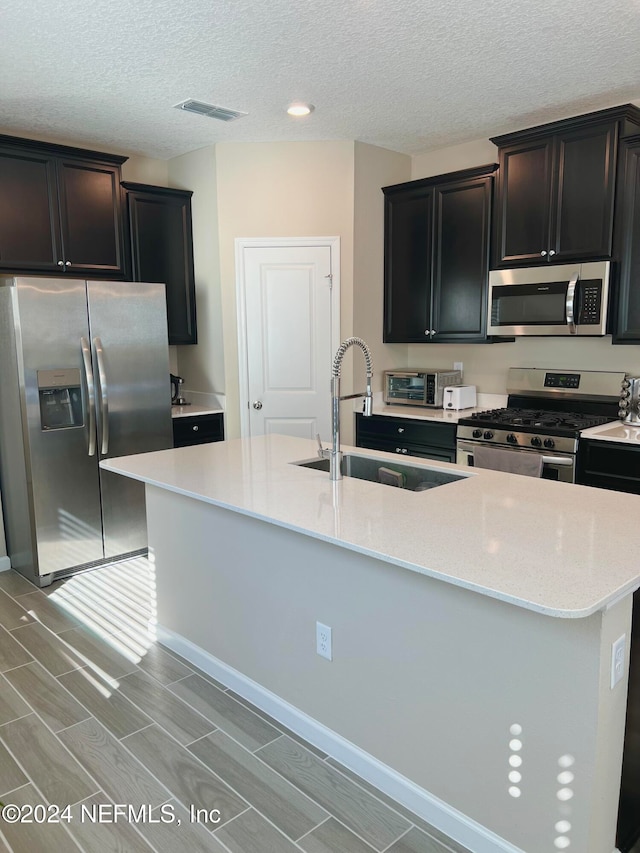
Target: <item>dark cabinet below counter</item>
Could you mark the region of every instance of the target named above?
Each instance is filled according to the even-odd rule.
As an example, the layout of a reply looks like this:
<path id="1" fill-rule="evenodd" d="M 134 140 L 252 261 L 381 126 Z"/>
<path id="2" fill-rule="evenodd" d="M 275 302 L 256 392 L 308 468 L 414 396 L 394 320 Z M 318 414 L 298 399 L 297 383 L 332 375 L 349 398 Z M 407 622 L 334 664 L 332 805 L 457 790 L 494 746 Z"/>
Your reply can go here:
<path id="1" fill-rule="evenodd" d="M 640 446 L 599 440 L 581 439 L 579 443 L 576 472 L 576 482 L 580 484 L 636 494 L 640 494 Z"/>
<path id="2" fill-rule="evenodd" d="M 223 412 L 197 415 L 188 415 L 173 418 L 173 430 L 174 448 L 220 441 L 224 440 L 224 417 Z"/>
<path id="3" fill-rule="evenodd" d="M 449 462 L 456 462 L 456 424 L 381 415 L 373 415 L 368 417 L 356 412 L 356 446 L 393 453 L 403 456 L 414 456 Z"/>

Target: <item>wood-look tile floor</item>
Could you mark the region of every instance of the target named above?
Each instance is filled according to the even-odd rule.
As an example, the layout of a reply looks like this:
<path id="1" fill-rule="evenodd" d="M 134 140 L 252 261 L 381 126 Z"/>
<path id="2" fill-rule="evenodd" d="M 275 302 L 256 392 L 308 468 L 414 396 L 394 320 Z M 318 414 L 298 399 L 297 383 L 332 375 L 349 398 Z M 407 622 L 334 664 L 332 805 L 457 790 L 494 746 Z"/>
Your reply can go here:
<path id="1" fill-rule="evenodd" d="M 222 685 L 156 643 L 153 568 L 145 559 L 137 559 L 85 573 L 39 590 L 13 571 L 0 573 L 0 802 L 17 806 L 24 819 L 17 823 L 0 819 L 0 844 L 14 853 L 108 853 L 206 851 L 244 853 L 466 853 L 462 848 Z"/>

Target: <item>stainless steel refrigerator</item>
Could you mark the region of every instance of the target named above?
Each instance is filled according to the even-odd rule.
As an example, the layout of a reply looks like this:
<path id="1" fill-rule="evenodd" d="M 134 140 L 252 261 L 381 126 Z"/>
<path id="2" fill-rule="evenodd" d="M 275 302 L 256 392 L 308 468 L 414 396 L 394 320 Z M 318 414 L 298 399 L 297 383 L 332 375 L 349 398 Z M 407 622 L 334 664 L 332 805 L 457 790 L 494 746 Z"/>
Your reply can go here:
<path id="1" fill-rule="evenodd" d="M 7 547 L 12 566 L 40 587 L 48 585 L 53 579 L 112 560 L 146 552 L 144 485 L 100 469 L 101 459 L 172 447 L 172 439 L 166 306 L 163 284 L 16 277 L 0 279 L 0 475 Z"/>

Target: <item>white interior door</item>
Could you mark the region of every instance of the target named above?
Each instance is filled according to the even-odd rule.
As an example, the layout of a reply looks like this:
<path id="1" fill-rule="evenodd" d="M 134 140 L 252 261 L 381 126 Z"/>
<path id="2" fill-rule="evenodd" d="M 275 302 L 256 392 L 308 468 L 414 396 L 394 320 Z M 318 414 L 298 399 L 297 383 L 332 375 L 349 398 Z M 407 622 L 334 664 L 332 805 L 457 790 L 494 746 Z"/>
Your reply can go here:
<path id="1" fill-rule="evenodd" d="M 246 397 L 241 402 L 243 435 L 278 433 L 313 439 L 319 432 L 323 441 L 329 441 L 331 416 L 330 387 L 331 367 L 336 325 L 339 321 L 335 304 L 336 275 L 332 267 L 335 262 L 336 246 L 327 239 L 323 245 L 242 245 L 240 304 L 241 392 Z"/>

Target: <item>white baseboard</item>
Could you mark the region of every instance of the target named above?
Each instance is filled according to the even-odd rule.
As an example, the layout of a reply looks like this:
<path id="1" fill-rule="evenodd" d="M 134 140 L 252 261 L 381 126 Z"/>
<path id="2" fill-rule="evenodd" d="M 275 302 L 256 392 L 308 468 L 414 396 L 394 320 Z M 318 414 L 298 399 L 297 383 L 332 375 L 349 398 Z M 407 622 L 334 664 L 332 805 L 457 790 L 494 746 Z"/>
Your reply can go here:
<path id="1" fill-rule="evenodd" d="M 0 556 L 0 572 L 7 571 L 11 569 L 11 565 L 10 560 L 8 556 Z"/>
<path id="2" fill-rule="evenodd" d="M 180 635 L 158 625 L 157 636 L 159 642 L 168 647 L 314 745 L 321 749 L 368 782 L 448 836 L 476 853 L 525 853 L 518 848 L 431 794 L 343 737 Z"/>

